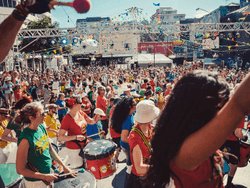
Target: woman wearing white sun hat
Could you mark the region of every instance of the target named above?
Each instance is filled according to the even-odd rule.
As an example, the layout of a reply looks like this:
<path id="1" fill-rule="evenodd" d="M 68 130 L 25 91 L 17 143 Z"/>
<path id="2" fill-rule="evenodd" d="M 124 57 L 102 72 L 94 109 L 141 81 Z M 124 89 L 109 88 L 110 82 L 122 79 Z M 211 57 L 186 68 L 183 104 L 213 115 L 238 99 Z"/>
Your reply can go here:
<path id="1" fill-rule="evenodd" d="M 146 174 L 149 167 L 147 163 L 151 149 L 150 143 L 152 134 L 151 125 L 151 121 L 152 121 L 157 118 L 160 112 L 160 109 L 156 107 L 153 101 L 149 100 L 144 100 L 140 102 L 139 102 L 136 107 L 136 113 L 134 117 L 136 123 L 135 124 L 130 133 L 128 141 L 130 148 L 130 152 L 132 164 L 132 172 L 129 177 L 126 187 L 131 188 L 135 187 L 136 188 L 146 188 L 147 186 L 142 184 L 141 179 L 141 177 L 145 175 Z"/>

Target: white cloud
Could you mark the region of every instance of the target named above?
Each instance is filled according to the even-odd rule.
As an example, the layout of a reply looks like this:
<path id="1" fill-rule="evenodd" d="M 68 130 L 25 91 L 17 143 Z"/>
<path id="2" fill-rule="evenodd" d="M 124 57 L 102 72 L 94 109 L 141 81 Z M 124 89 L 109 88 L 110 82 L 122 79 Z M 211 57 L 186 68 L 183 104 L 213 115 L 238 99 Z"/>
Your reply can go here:
<path id="1" fill-rule="evenodd" d="M 200 18 L 210 13 L 211 11 L 208 12 L 200 10 L 196 12 L 198 13 L 195 15 L 195 18 Z"/>

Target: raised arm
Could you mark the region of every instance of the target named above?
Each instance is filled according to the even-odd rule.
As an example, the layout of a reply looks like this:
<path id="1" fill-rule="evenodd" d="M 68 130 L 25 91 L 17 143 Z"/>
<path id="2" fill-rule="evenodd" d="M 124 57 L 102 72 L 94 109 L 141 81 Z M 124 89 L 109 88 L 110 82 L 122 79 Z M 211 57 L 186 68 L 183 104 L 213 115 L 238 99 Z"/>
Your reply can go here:
<path id="1" fill-rule="evenodd" d="M 8 54 L 13 45 L 16 38 L 18 32 L 22 25 L 24 21 L 19 20 L 15 18 L 14 18 L 13 14 L 10 14 L 0 25 L 0 36 L 3 36 L 1 37 L 0 38 L 0 63 L 3 61 Z"/>
<path id="2" fill-rule="evenodd" d="M 50 1 L 37 0 L 32 4 L 29 5 L 29 1 L 21 0 L 21 3 L 15 7 L 15 9 L 12 14 L 5 19 L 0 25 L 0 63 L 3 61 L 8 54 L 14 43 L 16 37 L 24 21 L 28 15 L 30 13 L 34 13 L 41 14 L 45 12 L 47 12 L 54 7 L 53 3 Z"/>
<path id="3" fill-rule="evenodd" d="M 249 95 L 250 91 L 250 75 L 248 75 L 237 89 L 232 97 L 210 122 L 198 131 L 189 136 L 184 142 L 179 152 L 174 159 L 174 163 L 179 167 L 188 171 L 192 171 L 201 164 L 219 148 L 220 148 L 227 139 L 234 131 L 240 123 L 245 116 L 250 113 L 250 99 Z"/>

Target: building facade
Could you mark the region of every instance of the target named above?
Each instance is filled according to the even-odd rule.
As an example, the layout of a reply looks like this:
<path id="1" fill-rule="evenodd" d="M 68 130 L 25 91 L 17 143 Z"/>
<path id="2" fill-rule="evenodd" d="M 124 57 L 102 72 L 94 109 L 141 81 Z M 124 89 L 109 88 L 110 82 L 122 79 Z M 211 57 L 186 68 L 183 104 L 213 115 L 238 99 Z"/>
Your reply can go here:
<path id="1" fill-rule="evenodd" d="M 170 7 L 161 7 L 155 11 L 157 12 L 152 16 L 152 21 L 154 25 L 155 22 L 155 24 L 160 21 L 162 25 L 163 24 L 179 24 L 181 20 L 185 20 L 185 14 L 179 14 L 178 15 L 177 10 L 173 9 Z"/>

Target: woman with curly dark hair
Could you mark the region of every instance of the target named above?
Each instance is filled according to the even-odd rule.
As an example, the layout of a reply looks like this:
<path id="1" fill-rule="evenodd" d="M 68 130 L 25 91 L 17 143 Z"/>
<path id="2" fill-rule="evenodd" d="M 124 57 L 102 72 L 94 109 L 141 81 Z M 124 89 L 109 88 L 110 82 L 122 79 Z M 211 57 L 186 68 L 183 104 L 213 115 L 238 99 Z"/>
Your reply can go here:
<path id="1" fill-rule="evenodd" d="M 126 155 L 127 171 L 130 175 L 131 171 L 131 167 L 130 150 L 129 146 L 128 141 L 129 134 L 134 124 L 134 116 L 133 114 L 136 108 L 136 102 L 133 97 L 129 96 L 125 96 L 117 103 L 111 118 L 111 120 L 110 124 L 116 133 L 121 134 L 120 146 L 121 146 Z"/>
<path id="2" fill-rule="evenodd" d="M 221 170 L 219 164 L 221 159 L 218 150 L 237 127 L 246 114 L 250 113 L 250 100 L 249 96 L 250 88 L 250 76 L 248 76 L 235 93 L 229 101 L 229 88 L 226 82 L 219 79 L 216 75 L 211 72 L 195 71 L 194 73 L 190 73 L 182 77 L 173 89 L 169 100 L 158 120 L 155 128 L 151 145 L 152 149 L 149 169 L 146 176 L 146 181 L 148 186 L 160 188 L 166 187 L 187 188 L 200 187 L 205 188 L 223 187 Z"/>

